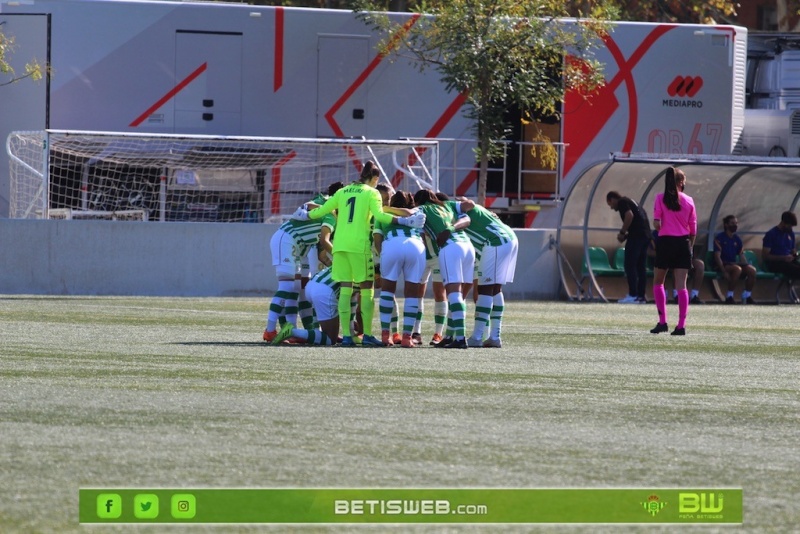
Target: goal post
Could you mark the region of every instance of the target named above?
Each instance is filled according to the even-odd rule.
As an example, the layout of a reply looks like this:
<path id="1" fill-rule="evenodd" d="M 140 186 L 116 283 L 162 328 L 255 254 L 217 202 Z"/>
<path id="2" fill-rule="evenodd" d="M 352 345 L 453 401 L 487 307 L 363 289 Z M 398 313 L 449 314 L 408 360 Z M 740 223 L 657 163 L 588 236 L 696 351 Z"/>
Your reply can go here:
<path id="1" fill-rule="evenodd" d="M 373 160 L 382 172 L 381 181 L 391 184 L 395 189 L 413 192 L 421 188 L 439 189 L 439 146 L 435 140 L 412 140 L 321 139 L 121 133 L 55 130 L 12 132 L 5 145 L 10 159 L 10 218 L 106 219 L 156 221 L 257 222 L 282 220 L 300 205 L 338 181 L 348 183 L 358 179 L 363 163 Z"/>
<path id="2" fill-rule="evenodd" d="M 6 151 L 9 156 L 10 193 L 9 198 L 9 218 L 16 219 L 40 218 L 48 202 L 47 197 L 47 182 L 44 178 L 45 170 L 47 166 L 44 161 L 46 154 L 43 132 L 14 132 L 6 139 Z"/>

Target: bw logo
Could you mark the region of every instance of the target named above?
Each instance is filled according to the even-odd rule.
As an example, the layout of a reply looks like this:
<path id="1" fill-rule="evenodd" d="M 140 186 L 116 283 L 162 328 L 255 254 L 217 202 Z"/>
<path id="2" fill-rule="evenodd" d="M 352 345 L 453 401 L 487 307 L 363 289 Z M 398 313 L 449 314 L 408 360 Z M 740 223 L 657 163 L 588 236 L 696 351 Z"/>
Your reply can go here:
<path id="1" fill-rule="evenodd" d="M 667 503 L 661 501 L 657 495 L 653 494 L 654 495 L 649 496 L 646 502 L 642 502 L 640 503 L 643 507 L 650 515 L 654 517 L 665 507 Z"/>
<path id="2" fill-rule="evenodd" d="M 679 513 L 701 513 L 705 514 L 712 513 L 718 513 L 722 511 L 724 507 L 723 493 L 679 493 Z"/>

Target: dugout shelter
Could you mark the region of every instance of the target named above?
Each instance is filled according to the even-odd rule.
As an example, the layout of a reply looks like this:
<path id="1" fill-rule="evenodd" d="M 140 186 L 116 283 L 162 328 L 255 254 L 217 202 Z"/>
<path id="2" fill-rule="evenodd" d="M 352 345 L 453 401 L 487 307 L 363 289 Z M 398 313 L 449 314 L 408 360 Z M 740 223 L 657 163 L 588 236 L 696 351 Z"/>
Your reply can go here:
<path id="1" fill-rule="evenodd" d="M 754 250 L 760 260 L 763 235 L 780 221 L 781 212 L 788 210 L 796 211 L 800 196 L 800 158 L 759 158 L 747 156 L 707 156 L 635 154 L 614 153 L 607 163 L 593 166 L 577 179 L 565 198 L 557 238 L 560 251 L 559 271 L 562 286 L 570 300 L 598 299 L 602 301 L 615 300 L 624 296 L 628 291 L 621 265 L 614 262 L 622 245 L 615 238 L 622 224 L 619 214 L 607 206 L 606 193 L 613 190 L 636 201 L 646 210 L 652 226 L 653 203 L 656 193 L 663 192 L 665 171 L 670 166 L 682 169 L 687 177 L 685 193 L 694 198 L 698 219 L 698 231 L 694 253 L 705 261 L 713 247 L 713 236 L 722 229 L 722 219 L 729 214 L 736 215 L 739 221 L 739 233 L 746 249 Z M 764 295 L 775 294 L 775 284 L 758 281 L 755 288 Z M 604 249 L 609 259 L 607 267 L 599 265 L 596 259 L 597 247 Z M 706 294 L 706 298 L 719 298 L 717 285 L 714 291 Z M 648 298 L 652 298 L 650 284 L 648 284 Z M 707 263 L 706 272 L 714 269 Z"/>

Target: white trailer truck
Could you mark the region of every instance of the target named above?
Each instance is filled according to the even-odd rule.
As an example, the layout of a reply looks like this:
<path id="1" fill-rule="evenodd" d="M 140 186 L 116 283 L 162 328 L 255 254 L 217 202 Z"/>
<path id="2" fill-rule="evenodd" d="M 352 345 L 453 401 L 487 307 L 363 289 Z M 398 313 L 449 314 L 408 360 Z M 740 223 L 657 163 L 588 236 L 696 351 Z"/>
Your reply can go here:
<path id="1" fill-rule="evenodd" d="M 11 131 L 44 129 L 318 138 L 363 136 L 370 139 L 441 138 L 441 187 L 447 193 L 474 195 L 477 186 L 471 125 L 462 115 L 463 95 L 447 94 L 434 69 L 422 74 L 403 60 L 391 61 L 378 55 L 375 48 L 378 38 L 352 12 L 206 3 L 111 0 L 32 0 L 13 2 L 1 0 L 0 29 L 16 40 L 17 48 L 12 58 L 18 67 L 33 57 L 52 66 L 52 74 L 42 83 L 23 82 L 0 88 L 0 137 L 4 140 Z M 611 152 L 732 154 L 740 151 L 745 108 L 746 30 L 739 27 L 635 23 L 616 23 L 597 55 L 605 65 L 606 86 L 590 98 L 567 95 L 559 123 L 540 125 L 553 141 L 564 143 L 563 160 L 558 170 L 542 169 L 530 153 L 530 126 L 517 128 L 506 159 L 490 180 L 488 205 L 517 211 L 517 225 L 551 227 L 558 221 L 559 202 L 577 178 L 607 160 Z M 10 185 L 5 150 L 0 158 L 0 216 L 7 216 Z"/>

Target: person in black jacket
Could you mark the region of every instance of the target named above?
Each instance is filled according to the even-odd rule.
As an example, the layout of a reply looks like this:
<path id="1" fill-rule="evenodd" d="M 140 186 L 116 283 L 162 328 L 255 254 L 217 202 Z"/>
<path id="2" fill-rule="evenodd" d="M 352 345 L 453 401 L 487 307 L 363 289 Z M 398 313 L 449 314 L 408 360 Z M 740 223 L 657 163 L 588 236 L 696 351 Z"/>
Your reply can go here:
<path id="1" fill-rule="evenodd" d="M 628 295 L 617 302 L 624 303 L 646 303 L 645 293 L 646 287 L 646 267 L 647 251 L 652 237 L 650 225 L 646 212 L 634 201 L 622 195 L 616 191 L 609 191 L 607 195 L 607 203 L 610 208 L 618 212 L 622 220 L 622 227 L 616 238 L 621 243 L 625 243 L 625 252 L 624 269 L 628 284 Z"/>

